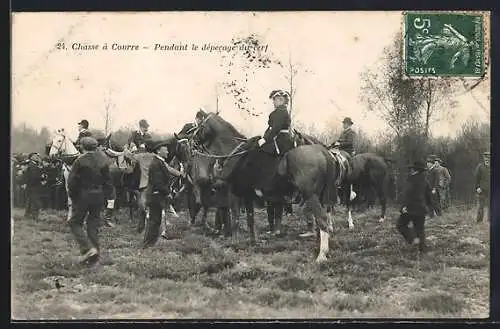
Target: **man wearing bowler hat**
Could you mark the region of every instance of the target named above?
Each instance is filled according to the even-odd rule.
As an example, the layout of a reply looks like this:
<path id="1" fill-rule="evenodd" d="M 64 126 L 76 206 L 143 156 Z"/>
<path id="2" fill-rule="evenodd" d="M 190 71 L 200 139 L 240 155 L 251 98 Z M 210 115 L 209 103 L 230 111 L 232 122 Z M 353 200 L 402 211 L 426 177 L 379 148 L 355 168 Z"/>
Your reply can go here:
<path id="1" fill-rule="evenodd" d="M 489 203 L 490 197 L 490 170 L 491 152 L 483 152 L 483 162 L 479 164 L 476 168 L 475 173 L 476 192 L 478 196 L 478 204 L 477 217 L 476 219 L 478 223 L 483 221 L 484 214 L 484 210 L 487 206 L 488 210 L 488 214 L 490 209 Z M 488 215 L 488 219 L 491 220 L 489 213 Z"/>
<path id="2" fill-rule="evenodd" d="M 142 248 L 152 247 L 157 241 L 159 237 L 163 210 L 167 209 L 168 198 L 170 191 L 171 174 L 178 177 L 185 177 L 185 173 L 172 168 L 166 161 L 169 154 L 167 141 L 159 141 L 152 144 L 151 150 L 156 153 L 150 165 L 148 176 L 148 190 L 146 198 L 146 203 L 149 208 L 149 219 L 147 222 Z"/>
<path id="3" fill-rule="evenodd" d="M 420 253 L 426 253 L 424 226 L 425 222 L 425 218 L 428 213 L 428 209 L 432 209 L 432 189 L 424 173 L 427 169 L 425 163 L 421 161 L 416 161 L 408 167 L 410 171 L 404 193 L 403 204 L 401 208 L 401 214 L 397 222 L 397 229 L 409 244 L 418 245 Z M 411 221 L 413 224 L 413 228 L 409 228 L 408 225 Z"/>
<path id="4" fill-rule="evenodd" d="M 353 156 L 355 152 L 355 145 L 356 133 L 352 128 L 353 122 L 350 117 L 346 117 L 343 121 L 343 130 L 339 138 L 332 146 L 337 147 L 341 150 L 343 150 L 351 156 Z"/>
<path id="5" fill-rule="evenodd" d="M 98 141 L 91 137 L 84 137 L 80 140 L 84 154 L 75 160 L 70 172 L 68 179 L 68 193 L 73 201 L 74 210 L 69 221 L 70 228 L 79 246 L 82 255 L 81 262 L 86 263 L 94 263 L 99 258 L 100 248 L 98 238 L 98 232 L 101 220 L 101 213 L 103 209 L 105 198 L 110 201 L 113 191 L 109 171 L 109 165 L 97 151 Z M 83 232 L 83 225 L 87 216 L 87 232 Z"/>
<path id="6" fill-rule="evenodd" d="M 79 122 L 78 123 L 78 132 L 79 130 L 78 136 L 74 144 L 80 151 L 81 153 L 82 151 L 82 147 L 80 144 L 81 139 L 84 137 L 91 137 L 92 135 L 92 133 L 88 130 L 89 128 L 89 122 L 85 119 L 84 119 Z"/>

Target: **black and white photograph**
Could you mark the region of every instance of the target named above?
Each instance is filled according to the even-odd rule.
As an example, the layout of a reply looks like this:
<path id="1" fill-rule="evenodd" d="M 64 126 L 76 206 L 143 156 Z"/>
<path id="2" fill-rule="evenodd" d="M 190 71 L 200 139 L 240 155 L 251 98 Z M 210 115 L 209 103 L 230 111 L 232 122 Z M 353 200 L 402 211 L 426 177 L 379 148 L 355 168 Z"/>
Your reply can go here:
<path id="1" fill-rule="evenodd" d="M 12 12 L 11 171 L 11 320 L 162 320 L 411 319 L 485 319 L 490 317 L 490 164 L 491 156 L 490 95 L 490 12 L 471 11 L 340 11 L 208 12 Z"/>

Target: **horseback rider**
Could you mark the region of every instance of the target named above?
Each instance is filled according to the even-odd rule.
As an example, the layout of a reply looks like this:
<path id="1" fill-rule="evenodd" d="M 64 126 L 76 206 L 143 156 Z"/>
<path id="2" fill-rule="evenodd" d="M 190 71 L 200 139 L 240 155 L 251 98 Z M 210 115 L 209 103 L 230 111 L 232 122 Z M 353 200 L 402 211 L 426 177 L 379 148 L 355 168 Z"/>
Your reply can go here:
<path id="1" fill-rule="evenodd" d="M 151 144 L 152 138 L 148 131 L 149 127 L 149 123 L 144 119 L 139 120 L 139 130 L 133 131 L 131 135 L 127 144 L 130 151 L 133 152 L 146 152 L 149 148 L 148 146 Z"/>
<path id="2" fill-rule="evenodd" d="M 274 110 L 269 114 L 268 123 L 268 127 L 263 136 L 259 139 L 258 144 L 265 152 L 269 152 L 280 156 L 285 154 L 288 151 L 293 148 L 293 141 L 290 135 L 291 118 L 287 108 L 290 99 L 290 95 L 287 91 L 279 90 L 273 90 L 268 97 L 273 100 Z"/>
<path id="3" fill-rule="evenodd" d="M 83 150 L 80 144 L 80 142 L 83 137 L 92 137 L 92 133 L 88 130 L 89 128 L 89 122 L 85 119 L 84 119 L 79 122 L 78 123 L 78 132 L 79 130 L 78 136 L 74 144 L 78 148 L 81 153 Z"/>
<path id="4" fill-rule="evenodd" d="M 338 140 L 331 145 L 331 147 L 334 147 L 344 151 L 351 156 L 353 156 L 355 152 L 355 144 L 356 132 L 352 128 L 353 122 L 350 117 L 345 117 L 343 121 L 342 120 L 343 126 L 343 130 Z"/>

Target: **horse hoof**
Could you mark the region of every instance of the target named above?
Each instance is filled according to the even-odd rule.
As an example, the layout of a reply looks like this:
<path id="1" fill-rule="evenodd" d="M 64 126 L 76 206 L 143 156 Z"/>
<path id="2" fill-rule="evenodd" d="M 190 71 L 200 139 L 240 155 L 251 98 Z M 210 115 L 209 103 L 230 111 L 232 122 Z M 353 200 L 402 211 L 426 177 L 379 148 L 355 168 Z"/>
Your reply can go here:
<path id="1" fill-rule="evenodd" d="M 380 218 L 379 218 L 378 222 L 381 223 L 383 223 L 385 220 L 386 219 L 382 217 Z"/>
<path id="2" fill-rule="evenodd" d="M 319 264 L 324 263 L 327 259 L 325 254 L 320 254 L 316 259 L 316 263 Z"/>
<path id="3" fill-rule="evenodd" d="M 349 229 L 352 229 L 350 230 L 354 229 L 354 225 L 349 225 Z"/>

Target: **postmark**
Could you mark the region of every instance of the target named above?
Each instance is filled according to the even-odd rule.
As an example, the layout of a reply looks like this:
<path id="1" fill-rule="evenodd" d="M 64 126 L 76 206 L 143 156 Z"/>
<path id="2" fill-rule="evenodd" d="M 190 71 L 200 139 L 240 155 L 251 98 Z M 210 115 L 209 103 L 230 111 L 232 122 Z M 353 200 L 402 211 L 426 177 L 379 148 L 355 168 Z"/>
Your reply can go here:
<path id="1" fill-rule="evenodd" d="M 485 57 L 485 16 L 480 13 L 426 12 L 405 12 L 404 17 L 404 71 L 408 77 L 482 77 L 485 73 L 486 68 Z"/>

